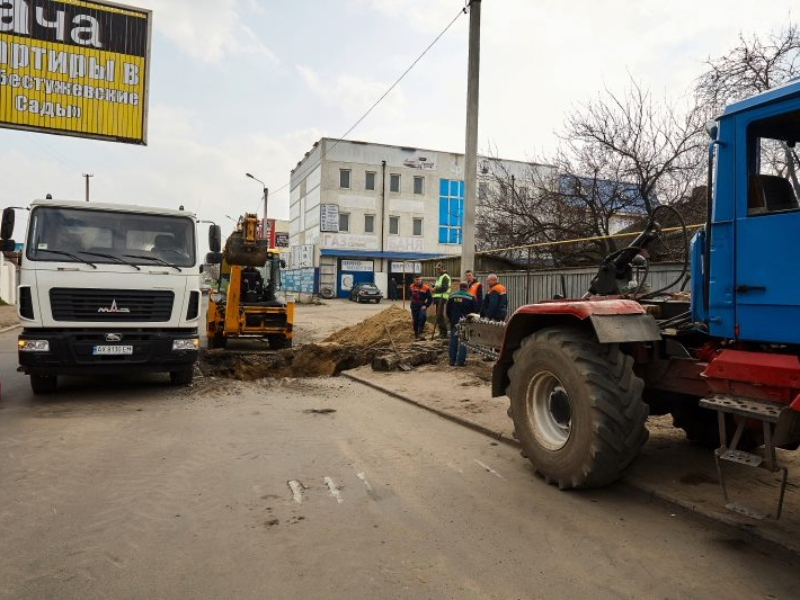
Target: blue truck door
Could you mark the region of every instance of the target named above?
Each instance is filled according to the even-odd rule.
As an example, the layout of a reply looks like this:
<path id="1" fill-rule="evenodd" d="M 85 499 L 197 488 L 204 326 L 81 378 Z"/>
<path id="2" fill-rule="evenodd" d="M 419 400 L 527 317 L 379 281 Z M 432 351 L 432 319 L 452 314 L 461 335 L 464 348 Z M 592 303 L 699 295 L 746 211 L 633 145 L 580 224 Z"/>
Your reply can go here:
<path id="1" fill-rule="evenodd" d="M 800 278 L 797 274 L 795 252 L 800 231 L 800 212 L 747 216 L 737 221 L 737 249 L 736 282 L 734 290 L 736 301 L 736 321 L 738 325 L 740 339 L 790 343 L 800 343 Z"/>
<path id="2" fill-rule="evenodd" d="M 797 274 L 796 248 L 800 232 L 800 209 L 790 182 L 768 159 L 769 148 L 775 148 L 773 136 L 782 135 L 783 129 L 774 127 L 775 118 L 786 117 L 786 106 L 774 105 L 741 118 L 737 133 L 738 141 L 747 140 L 747 152 L 738 152 L 736 172 L 736 213 L 735 282 L 733 287 L 736 309 L 736 322 L 739 339 L 777 343 L 800 343 L 800 278 Z"/>

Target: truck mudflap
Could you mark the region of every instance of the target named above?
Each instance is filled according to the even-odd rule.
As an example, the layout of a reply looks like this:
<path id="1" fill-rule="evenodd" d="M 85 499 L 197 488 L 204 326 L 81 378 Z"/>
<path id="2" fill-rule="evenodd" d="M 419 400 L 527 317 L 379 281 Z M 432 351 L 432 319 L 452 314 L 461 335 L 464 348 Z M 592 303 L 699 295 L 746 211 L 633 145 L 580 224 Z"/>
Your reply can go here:
<path id="1" fill-rule="evenodd" d="M 185 369 L 197 361 L 199 340 L 197 330 L 126 331 L 120 330 L 113 332 L 90 330 L 55 331 L 51 330 L 25 330 L 18 339 L 20 371 L 28 374 L 49 376 L 56 375 L 85 375 L 142 372 L 170 372 Z"/>

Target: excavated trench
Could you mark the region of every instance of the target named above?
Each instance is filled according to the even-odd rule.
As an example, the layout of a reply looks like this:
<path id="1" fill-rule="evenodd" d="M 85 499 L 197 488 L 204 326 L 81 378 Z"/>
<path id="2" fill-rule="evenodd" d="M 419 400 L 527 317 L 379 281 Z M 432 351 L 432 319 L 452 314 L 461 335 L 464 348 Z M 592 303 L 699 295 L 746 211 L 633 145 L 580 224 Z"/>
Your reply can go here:
<path id="1" fill-rule="evenodd" d="M 246 352 L 215 349 L 202 351 L 199 365 L 204 376 L 227 378 L 248 381 L 265 378 L 333 377 L 346 370 L 373 363 L 376 357 L 401 352 L 414 343 L 409 312 L 395 306 L 391 307 L 355 325 L 344 328 L 321 342 L 275 352 Z"/>

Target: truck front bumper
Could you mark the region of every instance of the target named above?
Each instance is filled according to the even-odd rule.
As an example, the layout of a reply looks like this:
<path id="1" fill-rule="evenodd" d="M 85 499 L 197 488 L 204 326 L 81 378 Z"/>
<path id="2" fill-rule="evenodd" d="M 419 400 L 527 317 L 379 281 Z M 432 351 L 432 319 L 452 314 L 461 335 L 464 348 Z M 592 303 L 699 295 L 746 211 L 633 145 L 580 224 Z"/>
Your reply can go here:
<path id="1" fill-rule="evenodd" d="M 114 332 L 90 330 L 55 331 L 51 330 L 25 330 L 19 337 L 19 346 L 47 346 L 47 351 L 19 351 L 19 371 L 29 374 L 49 376 L 64 375 L 121 374 L 139 372 L 163 372 L 178 371 L 192 366 L 198 357 L 198 334 L 197 330 L 130 331 L 120 330 Z M 104 348 L 107 352 L 109 347 L 125 352 L 117 354 L 99 353 L 98 348 Z M 172 350 L 176 343 L 188 349 Z"/>

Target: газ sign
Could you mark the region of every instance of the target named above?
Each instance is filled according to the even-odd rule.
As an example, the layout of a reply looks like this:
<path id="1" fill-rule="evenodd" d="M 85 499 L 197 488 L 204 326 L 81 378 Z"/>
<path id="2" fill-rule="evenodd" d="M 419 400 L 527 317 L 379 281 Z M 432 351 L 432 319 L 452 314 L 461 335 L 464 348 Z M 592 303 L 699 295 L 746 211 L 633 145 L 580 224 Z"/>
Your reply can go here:
<path id="1" fill-rule="evenodd" d="M 91 0 L 0 0 L 0 126 L 5 127 L 139 144 L 146 144 L 147 93 L 151 11 Z"/>

